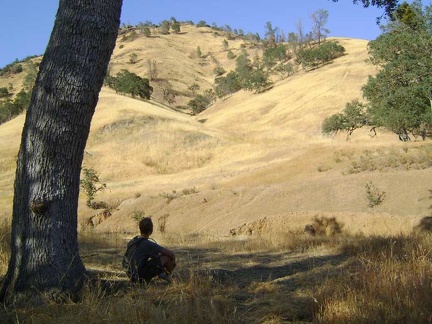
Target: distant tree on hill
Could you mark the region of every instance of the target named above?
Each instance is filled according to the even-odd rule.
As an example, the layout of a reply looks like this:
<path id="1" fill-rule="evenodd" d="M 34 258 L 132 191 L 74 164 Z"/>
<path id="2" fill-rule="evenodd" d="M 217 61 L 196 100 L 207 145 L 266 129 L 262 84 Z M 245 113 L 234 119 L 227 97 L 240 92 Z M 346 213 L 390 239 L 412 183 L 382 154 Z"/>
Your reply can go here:
<path id="1" fill-rule="evenodd" d="M 228 49 L 229 45 L 227 40 L 225 39 L 224 38 L 222 45 L 224 51 L 226 51 Z"/>
<path id="2" fill-rule="evenodd" d="M 152 60 L 148 59 L 147 62 L 147 68 L 148 76 L 151 81 L 153 81 L 157 80 L 158 76 L 157 60 Z"/>
<path id="3" fill-rule="evenodd" d="M 197 83 L 195 83 L 191 84 L 189 87 L 188 85 L 188 90 L 190 90 L 192 94 L 192 96 L 195 96 L 197 91 L 201 88 L 200 87 Z"/>
<path id="4" fill-rule="evenodd" d="M 272 24 L 269 20 L 266 24 L 265 29 L 265 39 L 267 46 L 271 46 L 269 47 L 275 46 L 276 42 L 276 33 L 278 29 L 277 27 L 273 28 Z"/>
<path id="5" fill-rule="evenodd" d="M 327 10 L 321 9 L 318 10 L 312 13 L 311 17 L 313 22 L 313 31 L 312 31 L 315 37 L 313 37 L 317 40 L 319 45 L 321 44 L 321 40 L 323 39 L 325 40 L 326 35 L 330 32 L 327 28 L 323 27 L 327 24 L 329 14 Z"/>
<path id="6" fill-rule="evenodd" d="M 150 25 L 145 23 L 139 22 L 137 26 L 139 31 L 145 36 L 148 37 L 152 36 L 151 35 Z"/>
<path id="7" fill-rule="evenodd" d="M 150 99 L 151 95 L 153 91 L 153 87 L 151 87 L 147 78 L 142 78 L 137 75 L 126 70 L 123 70 L 117 74 L 112 83 L 115 90 L 120 93 L 126 94 L 130 94 L 133 98 L 137 96 L 144 99 Z"/>
<path id="8" fill-rule="evenodd" d="M 345 52 L 345 48 L 337 43 L 332 41 L 333 42 L 327 42 L 319 46 L 311 48 L 299 50 L 296 60 L 302 64 L 305 70 L 314 69 L 319 67 L 329 62 L 338 57 L 342 56 Z"/>
<path id="9" fill-rule="evenodd" d="M 191 109 L 194 115 L 198 114 L 206 109 L 211 103 L 211 98 L 208 97 L 204 95 L 198 94 L 192 99 L 188 102 L 188 105 Z"/>
<path id="10" fill-rule="evenodd" d="M 199 27 L 206 27 L 208 26 L 205 20 L 201 20 L 194 26 Z"/>
<path id="11" fill-rule="evenodd" d="M 175 21 L 171 23 L 171 28 L 173 31 L 173 32 L 177 34 L 181 32 L 181 27 L 179 22 Z"/>
<path id="12" fill-rule="evenodd" d="M 164 35 L 168 35 L 169 34 L 170 26 L 170 22 L 166 20 L 163 20 L 160 25 L 159 28 L 159 30 L 160 34 Z"/>
<path id="13" fill-rule="evenodd" d="M 167 104 L 171 104 L 175 102 L 176 93 L 175 92 L 173 88 L 173 86 L 171 82 L 167 80 L 162 80 L 158 82 L 158 85 L 161 90 L 162 90 L 163 94 L 163 99 L 169 103 Z"/>

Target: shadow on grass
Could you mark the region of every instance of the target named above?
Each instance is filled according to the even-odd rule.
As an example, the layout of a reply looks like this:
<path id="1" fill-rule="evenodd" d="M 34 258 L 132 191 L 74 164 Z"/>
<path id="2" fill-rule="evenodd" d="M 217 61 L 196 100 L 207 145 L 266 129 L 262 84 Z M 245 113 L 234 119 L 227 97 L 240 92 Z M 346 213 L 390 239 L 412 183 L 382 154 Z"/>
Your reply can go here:
<path id="1" fill-rule="evenodd" d="M 287 321 L 301 320 L 306 321 L 312 321 L 318 309 L 318 305 L 314 297 L 314 291 L 325 279 L 340 275 L 349 264 L 347 255 L 341 254 L 315 255 L 290 251 L 278 252 L 256 252 L 232 254 L 226 252 L 226 246 L 231 242 L 221 242 L 219 247 L 204 248 L 200 247 L 190 247 L 182 248 L 168 247 L 176 253 L 178 261 L 178 266 L 173 276 L 174 284 L 170 286 L 161 280 L 155 280 L 150 283 L 151 287 L 165 291 L 188 285 L 198 285 L 197 280 L 207 283 L 212 289 L 225 291 L 225 297 L 233 302 L 239 314 L 239 322 L 262 321 L 269 319 Z M 120 296 L 140 285 L 130 283 L 121 268 L 121 258 L 124 251 L 120 249 L 108 249 L 104 248 L 82 252 L 84 261 L 99 266 L 103 264 L 110 265 L 108 271 L 93 268 L 89 265 L 89 287 L 98 291 L 99 294 Z M 141 285 L 143 290 L 149 287 Z"/>

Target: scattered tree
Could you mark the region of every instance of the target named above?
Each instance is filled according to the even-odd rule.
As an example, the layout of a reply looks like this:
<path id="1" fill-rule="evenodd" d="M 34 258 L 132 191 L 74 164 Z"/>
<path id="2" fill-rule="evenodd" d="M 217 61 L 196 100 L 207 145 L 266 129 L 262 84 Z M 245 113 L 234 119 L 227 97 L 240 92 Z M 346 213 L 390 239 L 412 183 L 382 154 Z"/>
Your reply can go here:
<path id="1" fill-rule="evenodd" d="M 321 45 L 321 40 L 323 39 L 325 40 L 326 35 L 330 32 L 327 28 L 323 27 L 327 24 L 329 14 L 327 10 L 321 9 L 318 10 L 311 14 L 311 16 L 313 23 L 313 33 L 315 37 L 314 37 L 317 41 L 318 39 L 318 44 Z"/>
<path id="2" fill-rule="evenodd" d="M 368 110 L 372 121 L 375 126 L 382 126 L 404 137 L 410 132 L 415 136 L 424 132 L 424 127 L 430 131 L 432 124 L 431 98 L 432 94 L 432 61 L 430 57 L 432 50 L 432 5 L 422 9 L 421 1 L 415 1 L 412 5 L 399 8 L 396 14 L 400 17 L 386 26 L 383 33 L 376 40 L 369 42 L 369 62 L 380 69 L 377 75 L 369 77 L 368 81 L 363 88 L 363 95 L 370 105 Z"/>
<path id="3" fill-rule="evenodd" d="M 171 82 L 167 80 L 162 80 L 158 82 L 158 85 L 161 90 L 162 90 L 163 94 L 163 99 L 169 103 L 167 104 L 171 104 L 175 102 L 176 93 L 175 92 L 173 88 L 173 86 Z"/>
<path id="4" fill-rule="evenodd" d="M 164 35 L 168 35 L 169 34 L 170 26 L 170 22 L 166 20 L 163 20 L 159 27 L 159 30 L 160 34 Z"/>
<path id="5" fill-rule="evenodd" d="M 188 88 L 188 90 L 190 90 L 192 94 L 192 96 L 195 96 L 197 91 L 201 88 L 200 87 L 197 83 L 195 83 L 191 84 Z"/>
<path id="6" fill-rule="evenodd" d="M 158 73 L 157 62 L 156 60 L 152 60 L 148 59 L 147 63 L 148 69 L 148 76 L 151 81 L 156 81 L 158 77 Z"/>

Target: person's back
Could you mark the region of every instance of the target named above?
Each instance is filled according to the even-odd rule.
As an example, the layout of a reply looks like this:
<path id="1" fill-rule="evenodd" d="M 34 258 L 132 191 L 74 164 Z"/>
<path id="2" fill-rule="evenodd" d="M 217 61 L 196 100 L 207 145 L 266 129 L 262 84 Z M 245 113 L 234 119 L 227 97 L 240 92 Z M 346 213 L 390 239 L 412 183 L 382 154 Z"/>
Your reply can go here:
<path id="1" fill-rule="evenodd" d="M 153 278 L 157 276 L 167 281 L 171 282 L 171 278 L 169 276 L 176 266 L 174 253 L 152 241 L 149 238 L 153 231 L 153 224 L 150 218 L 146 217 L 141 220 L 139 224 L 141 235 L 133 238 L 128 244 L 123 263 L 123 265 L 126 269 L 127 274 L 131 281 L 144 281 L 149 282 Z"/>

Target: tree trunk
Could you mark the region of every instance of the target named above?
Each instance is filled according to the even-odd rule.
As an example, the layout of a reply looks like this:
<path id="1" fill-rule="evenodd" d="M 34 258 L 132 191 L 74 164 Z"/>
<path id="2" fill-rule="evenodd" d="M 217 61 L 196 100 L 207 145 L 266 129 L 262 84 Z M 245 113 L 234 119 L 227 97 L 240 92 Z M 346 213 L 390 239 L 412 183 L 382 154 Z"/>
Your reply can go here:
<path id="1" fill-rule="evenodd" d="M 14 192 L 11 255 L 8 269 L 0 294 L 0 301 L 10 301 L 13 296 L 44 293 L 55 297 L 58 292 L 62 295 L 73 295 L 81 289 L 85 273 L 85 268 L 78 252 L 77 218 L 80 172 L 83 155 L 99 93 L 115 43 L 118 32 L 122 0 L 60 0 L 56 19 L 49 43 L 42 61 L 26 117 L 18 158 Z"/>

